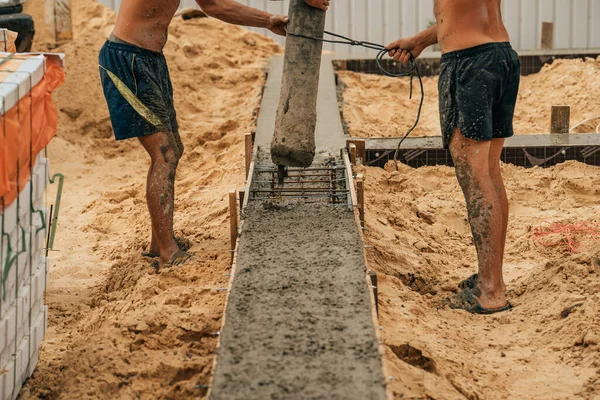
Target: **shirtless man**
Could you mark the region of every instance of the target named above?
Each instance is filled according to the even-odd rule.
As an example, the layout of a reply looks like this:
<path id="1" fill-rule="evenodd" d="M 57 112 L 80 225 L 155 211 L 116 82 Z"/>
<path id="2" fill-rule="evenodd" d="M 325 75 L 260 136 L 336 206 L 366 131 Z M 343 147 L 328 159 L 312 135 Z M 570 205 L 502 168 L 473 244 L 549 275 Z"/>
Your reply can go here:
<path id="1" fill-rule="evenodd" d="M 501 0 L 435 0 L 434 12 L 437 24 L 412 37 L 401 39 L 387 46 L 390 56 L 400 62 L 409 62 L 411 53 L 416 59 L 427 46 L 439 43 L 443 55 L 439 83 L 440 116 L 444 147 L 450 149 L 456 170 L 456 174 L 466 200 L 470 225 L 478 257 L 479 272 L 459 284 L 462 291 L 444 301 L 449 307 L 464 309 L 473 313 L 488 314 L 507 310 L 511 307 L 506 298 L 502 270 L 508 218 L 508 201 L 500 169 L 500 158 L 505 139 L 513 135 L 512 123 L 520 79 L 520 63 L 517 55 L 510 46 L 508 33 L 503 23 L 501 13 Z"/>
<path id="2" fill-rule="evenodd" d="M 116 140 L 137 138 L 150 156 L 151 163 L 147 179 L 147 202 L 152 222 L 152 235 L 149 251 L 145 254 L 152 257 L 160 257 L 161 262 L 168 265 L 180 265 L 189 259 L 190 255 L 178 247 L 173 233 L 174 185 L 177 166 L 184 149 L 179 135 L 170 77 L 162 50 L 166 43 L 169 25 L 179 5 L 179 0 L 123 0 L 113 33 L 100 51 L 99 62 L 101 79 L 111 118 Z M 238 3 L 233 0 L 195 0 L 207 15 L 234 24 L 266 28 L 277 34 L 284 35 L 288 17 L 270 14 Z M 330 4 L 329 0 L 305 0 L 312 6 L 325 10 Z"/>

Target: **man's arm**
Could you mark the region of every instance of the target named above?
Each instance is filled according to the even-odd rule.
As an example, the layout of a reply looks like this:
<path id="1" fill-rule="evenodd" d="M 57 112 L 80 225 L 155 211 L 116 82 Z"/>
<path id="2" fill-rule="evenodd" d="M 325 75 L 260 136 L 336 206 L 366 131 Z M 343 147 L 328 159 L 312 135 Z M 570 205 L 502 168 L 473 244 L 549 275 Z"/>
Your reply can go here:
<path id="1" fill-rule="evenodd" d="M 277 34 L 285 36 L 285 26 L 289 21 L 288 16 L 275 15 L 250 7 L 241 4 L 233 0 L 196 0 L 196 2 L 207 15 L 231 24 L 241 25 L 255 27 L 266 28 Z"/>
<path id="2" fill-rule="evenodd" d="M 425 48 L 438 43 L 437 24 L 436 24 L 412 37 L 401 39 L 391 43 L 385 48 L 389 50 L 389 54 L 395 61 L 407 63 L 410 59 L 411 52 L 414 58 L 418 58 Z"/>

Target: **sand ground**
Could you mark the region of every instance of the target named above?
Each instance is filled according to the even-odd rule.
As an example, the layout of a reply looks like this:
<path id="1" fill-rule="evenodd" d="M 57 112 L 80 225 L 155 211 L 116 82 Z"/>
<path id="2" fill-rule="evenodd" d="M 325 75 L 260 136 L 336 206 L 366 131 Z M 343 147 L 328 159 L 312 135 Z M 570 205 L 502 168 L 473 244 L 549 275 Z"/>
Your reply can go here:
<path id="1" fill-rule="evenodd" d="M 207 390 L 225 295 L 216 289 L 226 286 L 229 278 L 227 191 L 243 184 L 243 134 L 250 130 L 264 77 L 263 68 L 269 56 L 281 50 L 267 38 L 211 20 L 174 21 L 165 53 L 171 68 L 185 151 L 177 176 L 175 231 L 191 240 L 197 261 L 181 268 L 157 272 L 138 254 L 148 246 L 149 224 L 144 201 L 145 176 L 149 159 L 135 142 L 114 142 L 97 75 L 96 55 L 114 21 L 114 14 L 90 0 L 72 0 L 76 40 L 55 50 L 67 53 L 67 82 L 54 96 L 60 111 L 60 132 L 48 150 L 53 172 L 63 172 L 67 178 L 47 296 L 50 313 L 49 328 L 38 368 L 21 393 L 23 399 L 120 399 L 143 398 L 185 399 L 202 397 Z M 491 317 L 473 317 L 465 313 L 434 309 L 433 302 L 454 290 L 456 282 L 475 271 L 475 258 L 462 199 L 451 168 L 440 167 L 413 170 L 405 167 L 399 173 L 375 168 L 363 168 L 367 178 L 367 236 L 369 266 L 380 274 L 380 317 L 397 398 L 472 399 L 598 399 L 600 395 L 599 319 L 600 311 L 600 256 L 597 238 L 581 238 L 580 254 L 567 254 L 563 247 L 545 248 L 534 243 L 530 231 L 544 221 L 600 223 L 600 174 L 598 168 L 568 163 L 548 169 L 531 169 L 503 166 L 512 203 L 506 261 L 508 285 L 515 308 L 513 312 Z M 530 108 L 531 119 L 541 115 L 531 130 L 543 131 L 548 119 L 545 110 L 555 101 L 538 96 L 574 97 L 592 108 L 574 112 L 574 121 L 600 110 L 593 79 L 585 88 L 574 89 L 569 80 L 598 70 L 593 62 L 575 65 L 560 87 L 527 95 L 543 109 Z M 398 81 L 389 81 L 387 91 L 365 87 L 359 92 L 373 104 L 381 103 L 383 94 L 399 93 L 383 102 L 400 104 L 407 93 Z M 404 114 L 370 122 L 364 117 L 379 113 L 378 108 L 364 108 L 362 122 L 345 113 L 352 129 L 370 132 L 395 118 L 401 133 Z M 43 1 L 28 3 L 30 13 L 41 19 Z M 437 129 L 434 112 L 423 123 L 424 133 Z M 44 50 L 49 39 L 41 33 L 35 45 Z M 425 89 L 432 94 L 435 86 L 431 81 Z"/>
<path id="2" fill-rule="evenodd" d="M 562 245 L 546 248 L 535 243 L 531 231 L 544 221 L 568 223 L 587 221 L 597 226 L 600 221 L 600 168 L 569 162 L 549 169 L 524 169 L 510 165 L 503 166 L 511 205 L 505 261 L 505 276 L 514 310 L 493 316 L 473 316 L 463 311 L 438 310 L 435 302 L 451 295 L 458 282 L 476 271 L 476 257 L 466 217 L 466 208 L 452 169 L 448 167 L 402 168 L 399 172 L 369 167 L 362 170 L 366 177 L 367 218 L 366 241 L 371 247 L 367 254 L 369 265 L 380 277 L 380 320 L 391 366 L 392 387 L 398 398 L 467 399 L 600 399 L 600 355 L 598 346 L 600 314 L 600 245 L 599 236 L 579 236 L 579 254 L 569 254 Z"/>

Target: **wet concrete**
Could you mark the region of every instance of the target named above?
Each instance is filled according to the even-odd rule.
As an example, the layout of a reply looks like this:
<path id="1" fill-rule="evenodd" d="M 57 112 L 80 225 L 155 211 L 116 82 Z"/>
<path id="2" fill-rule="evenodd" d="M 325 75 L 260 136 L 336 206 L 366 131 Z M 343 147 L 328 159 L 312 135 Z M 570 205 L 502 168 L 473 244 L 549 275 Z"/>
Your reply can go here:
<path id="1" fill-rule="evenodd" d="M 311 204 L 278 204 L 253 202 L 246 208 L 244 229 L 240 239 L 236 273 L 226 312 L 226 316 L 210 398 L 214 400 L 250 399 L 385 399 L 384 379 L 371 316 L 371 305 L 365 278 L 363 247 L 352 212 L 346 208 Z"/>

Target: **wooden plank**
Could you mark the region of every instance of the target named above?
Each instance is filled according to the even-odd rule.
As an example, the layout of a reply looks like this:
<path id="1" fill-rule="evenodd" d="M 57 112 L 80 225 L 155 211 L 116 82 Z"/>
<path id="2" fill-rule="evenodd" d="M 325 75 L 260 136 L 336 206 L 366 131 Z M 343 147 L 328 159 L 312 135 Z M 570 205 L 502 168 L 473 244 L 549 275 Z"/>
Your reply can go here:
<path id="1" fill-rule="evenodd" d="M 556 134 L 560 133 L 567 134 L 570 132 L 570 106 L 552 106 L 551 117 L 551 133 Z"/>
<path id="2" fill-rule="evenodd" d="M 374 43 L 384 44 L 384 23 L 385 19 L 384 10 L 384 0 L 369 0 L 368 11 L 366 16 L 367 32 L 368 36 L 365 40 Z"/>
<path id="3" fill-rule="evenodd" d="M 72 22 L 71 13 L 71 0 L 55 0 L 54 10 L 55 28 L 56 39 L 57 43 L 60 43 L 74 39 L 73 38 Z"/>
<path id="4" fill-rule="evenodd" d="M 235 275 L 237 271 L 237 248 L 239 245 L 239 239 L 236 243 L 236 247 L 233 253 L 233 258 L 231 270 L 229 274 L 229 280 L 228 282 L 223 315 L 221 319 L 220 331 L 217 332 L 218 336 L 217 344 L 215 350 L 215 354 L 218 354 L 218 351 L 221 346 L 221 334 L 225 325 L 227 316 L 227 311 L 232 288 Z M 210 376 L 209 387 L 208 392 L 206 398 L 211 399 L 212 385 L 214 378 L 214 372 L 216 369 L 218 360 L 218 356 L 214 356 L 212 364 L 212 370 L 213 372 Z M 244 222 L 243 219 L 240 225 L 240 229 L 243 229 Z"/>
<path id="5" fill-rule="evenodd" d="M 245 191 L 244 189 L 240 189 L 238 192 L 239 200 L 239 204 L 240 210 L 242 210 L 244 205 L 245 199 Z"/>
<path id="6" fill-rule="evenodd" d="M 357 197 L 358 207 L 361 226 L 364 230 L 365 226 L 365 209 L 364 186 L 364 174 L 359 174 L 356 179 Z"/>
<path id="7" fill-rule="evenodd" d="M 384 43 L 381 43 L 385 45 L 400 38 L 401 36 L 401 24 L 394 21 L 402 21 L 401 6 L 401 1 L 397 0 L 386 0 L 385 7 L 385 12 L 384 19 L 385 17 L 384 32 Z"/>
<path id="8" fill-rule="evenodd" d="M 550 22 L 542 22 L 541 31 L 541 41 L 540 45 L 542 49 L 554 49 L 554 23 Z"/>
<path id="9" fill-rule="evenodd" d="M 350 36 L 350 0 L 335 0 L 331 6 L 332 12 L 328 15 L 333 17 L 333 32 L 337 33 L 344 36 Z M 352 48 L 346 45 L 340 44 L 333 44 L 333 50 L 338 54 L 348 55 L 352 50 Z"/>
<path id="10" fill-rule="evenodd" d="M 250 166 L 252 162 L 253 150 L 253 142 L 252 133 L 249 133 L 245 134 L 245 175 L 246 179 L 249 179 Z"/>
<path id="11" fill-rule="evenodd" d="M 357 159 L 356 161 L 362 164 L 364 161 L 366 157 L 366 143 L 364 139 L 350 139 L 352 140 L 347 140 L 348 145 L 353 144 L 356 148 L 356 155 Z"/>
<path id="12" fill-rule="evenodd" d="M 357 157 L 356 145 L 350 142 L 349 147 L 350 161 L 351 165 L 356 165 Z"/>
<path id="13" fill-rule="evenodd" d="M 231 259 L 233 263 L 237 242 L 238 234 L 238 228 L 237 205 L 237 198 L 236 189 L 229 190 L 229 203 L 230 225 L 230 241 Z"/>
<path id="14" fill-rule="evenodd" d="M 529 0 L 521 1 L 520 16 L 519 14 L 520 22 L 520 43 L 519 48 L 524 49 L 533 49 L 537 48 L 538 44 L 537 36 L 538 32 L 537 13 L 537 5 L 535 1 Z"/>
<path id="15" fill-rule="evenodd" d="M 287 26 L 287 31 L 291 33 L 287 35 L 283 71 L 283 77 L 279 105 L 277 111 L 275 129 L 271 146 L 271 158 L 274 164 L 295 167 L 307 167 L 311 165 L 315 155 L 315 133 L 317 114 L 316 110 L 322 49 L 323 43 L 317 40 L 296 36 L 301 35 L 312 37 L 322 38 L 324 30 L 326 13 L 306 4 L 304 0 L 291 0 L 289 10 L 290 21 Z"/>
<path id="16" fill-rule="evenodd" d="M 255 164 L 254 160 L 250 165 L 249 174 L 248 173 L 249 178 L 247 180 L 245 190 L 246 195 L 244 201 L 241 211 L 241 213 L 243 213 L 247 206 L 249 202 L 250 196 L 250 191 L 252 183 L 252 178 L 254 174 Z"/>
<path id="17" fill-rule="evenodd" d="M 528 135 L 516 135 L 507 139 L 504 148 L 542 147 L 555 146 L 596 146 L 600 145 L 600 135 L 595 133 L 589 133 L 585 134 L 554 135 L 550 134 Z M 402 150 L 413 149 L 442 149 L 443 147 L 441 136 L 432 136 L 430 137 L 421 137 L 407 138 L 402 145 Z M 395 150 L 400 139 L 388 138 L 367 139 L 366 144 L 367 151 L 377 150 L 381 151 L 390 150 Z"/>
<path id="18" fill-rule="evenodd" d="M 555 19 L 554 22 L 556 31 L 554 43 L 556 48 L 563 48 L 563 49 L 572 47 L 572 40 L 571 17 L 572 13 L 570 1 L 556 1 Z"/>
<path id="19" fill-rule="evenodd" d="M 600 24 L 591 22 L 594 21 L 600 21 L 600 2 L 596 1 L 591 1 L 591 8 L 589 14 L 589 30 L 588 34 L 589 38 L 589 47 L 594 48 L 600 48 Z"/>
<path id="20" fill-rule="evenodd" d="M 402 3 L 402 37 L 408 37 L 414 35 L 418 32 L 418 21 L 417 17 L 418 13 L 418 0 L 404 0 Z"/>
<path id="21" fill-rule="evenodd" d="M 351 203 L 352 210 L 358 204 L 357 199 L 356 190 L 354 184 L 354 180 L 353 175 L 352 166 L 349 159 L 349 156 L 346 150 L 342 150 L 342 155 L 346 169 L 346 178 L 348 187 L 350 191 L 350 199 L 349 203 Z"/>
<path id="22" fill-rule="evenodd" d="M 505 26 L 510 36 L 515 44 L 515 48 L 520 48 L 520 44 L 518 40 L 520 36 L 520 13 L 519 0 L 503 0 L 502 3 L 502 13 L 504 21 Z"/>
<path id="23" fill-rule="evenodd" d="M 571 46 L 574 48 L 582 48 L 589 47 L 588 36 L 589 25 L 588 27 L 589 20 L 588 16 L 591 11 L 588 1 L 572 1 L 572 12 L 570 24 L 571 26 L 573 36 Z M 597 24 L 598 20 L 593 22 Z"/>
<path id="24" fill-rule="evenodd" d="M 388 378 L 391 375 L 389 362 L 386 356 L 385 347 L 383 337 L 379 328 L 378 313 L 378 305 L 373 290 L 369 290 L 369 294 L 371 307 L 371 317 L 378 343 L 378 349 L 382 362 L 382 370 L 383 374 L 386 379 L 386 388 L 385 392 L 386 396 L 386 400 L 394 400 L 394 394 L 389 383 Z M 342 151 L 342 155 L 347 168 L 348 180 L 347 182 L 350 187 L 353 205 L 357 205 L 356 192 L 351 167 L 349 163 L 348 155 L 346 151 Z M 366 244 L 364 233 L 361 224 L 359 208 L 352 207 L 354 211 L 354 218 L 363 246 Z M 363 256 L 367 274 L 365 274 L 365 280 L 368 287 L 371 288 L 372 284 L 372 278 L 369 272 L 367 255 L 365 251 L 363 251 Z"/>

